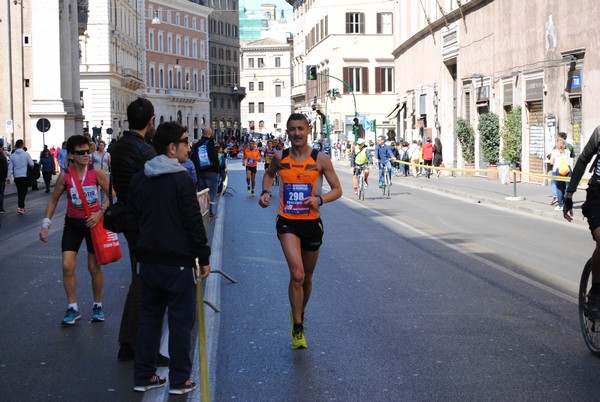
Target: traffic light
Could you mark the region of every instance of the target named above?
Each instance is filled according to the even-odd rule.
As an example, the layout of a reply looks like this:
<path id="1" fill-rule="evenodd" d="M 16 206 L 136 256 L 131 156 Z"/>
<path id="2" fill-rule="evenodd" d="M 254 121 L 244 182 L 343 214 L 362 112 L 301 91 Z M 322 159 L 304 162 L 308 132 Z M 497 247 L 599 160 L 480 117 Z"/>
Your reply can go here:
<path id="1" fill-rule="evenodd" d="M 317 67 L 314 65 L 308 65 L 307 68 L 307 80 L 316 80 L 317 78 Z"/>

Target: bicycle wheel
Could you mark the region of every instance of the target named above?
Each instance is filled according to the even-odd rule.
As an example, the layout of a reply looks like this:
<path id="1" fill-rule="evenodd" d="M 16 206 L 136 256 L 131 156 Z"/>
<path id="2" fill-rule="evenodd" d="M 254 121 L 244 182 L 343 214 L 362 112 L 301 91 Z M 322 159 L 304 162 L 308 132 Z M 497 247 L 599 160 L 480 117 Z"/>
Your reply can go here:
<path id="1" fill-rule="evenodd" d="M 386 169 L 385 173 L 384 171 L 385 178 L 384 195 L 386 195 L 388 197 L 390 196 L 391 188 L 391 181 L 390 172 Z"/>
<path id="2" fill-rule="evenodd" d="M 358 194 L 359 200 L 364 200 L 365 192 L 364 177 L 364 173 L 361 172 L 361 173 L 359 176 L 358 190 Z"/>
<path id="3" fill-rule="evenodd" d="M 600 356 L 600 322 L 596 322 L 590 319 L 589 313 L 587 309 L 587 298 L 589 290 L 591 286 L 591 275 L 592 261 L 590 257 L 583 270 L 580 282 L 579 293 L 579 315 L 582 334 L 586 344 L 593 355 Z"/>

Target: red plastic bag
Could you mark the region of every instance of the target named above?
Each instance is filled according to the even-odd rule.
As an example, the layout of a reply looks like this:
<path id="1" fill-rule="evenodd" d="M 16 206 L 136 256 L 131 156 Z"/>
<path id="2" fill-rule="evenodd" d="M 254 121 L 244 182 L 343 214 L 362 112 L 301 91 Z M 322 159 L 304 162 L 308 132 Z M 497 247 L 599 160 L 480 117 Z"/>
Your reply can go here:
<path id="1" fill-rule="evenodd" d="M 104 216 L 102 216 L 99 221 L 94 227 L 90 228 L 94 250 L 98 264 L 100 265 L 104 265 L 118 261 L 122 258 L 122 252 L 117 234 L 105 229 L 103 225 Z"/>
<path id="2" fill-rule="evenodd" d="M 103 265 L 118 261 L 122 258 L 122 253 L 117 234 L 109 231 L 104 228 L 104 216 L 102 215 L 94 227 L 90 228 L 94 250 L 98 264 Z M 73 183 L 77 190 L 87 216 L 90 217 L 92 213 L 79 180 L 73 180 Z M 71 176 L 77 178 L 77 174 L 74 167 L 70 166 L 70 172 Z"/>

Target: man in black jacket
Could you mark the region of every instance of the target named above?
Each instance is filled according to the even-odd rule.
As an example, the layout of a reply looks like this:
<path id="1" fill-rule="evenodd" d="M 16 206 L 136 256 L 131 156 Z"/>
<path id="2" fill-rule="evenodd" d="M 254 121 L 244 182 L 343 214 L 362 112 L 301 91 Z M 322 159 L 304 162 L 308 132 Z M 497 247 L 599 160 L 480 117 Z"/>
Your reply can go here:
<path id="1" fill-rule="evenodd" d="M 111 170 L 113 186 L 117 196 L 118 204 L 128 205 L 128 191 L 131 178 L 138 172 L 142 170 L 145 162 L 157 155 L 154 148 L 145 142 L 145 137 L 151 134 L 154 130 L 154 109 L 152 103 L 146 99 L 138 98 L 127 107 L 127 115 L 130 131 L 125 131 L 113 146 L 111 156 Z M 132 245 L 131 234 L 125 230 L 125 236 L 127 240 L 129 249 L 132 278 L 124 308 L 121 323 L 119 336 L 120 348 L 118 354 L 118 360 L 123 361 L 132 360 L 134 356 L 134 350 L 139 317 L 140 299 L 140 290 L 139 277 L 137 273 L 137 262 L 134 254 L 131 249 Z"/>
<path id="2" fill-rule="evenodd" d="M 155 357 L 159 349 L 162 326 L 162 318 L 168 306 L 170 371 L 169 372 L 170 394 L 185 394 L 195 389 L 196 385 L 190 378 L 192 365 L 191 348 L 191 336 L 195 318 L 196 292 L 194 269 L 197 258 L 204 280 L 210 272 L 210 251 L 192 179 L 181 164 L 187 160 L 189 148 L 187 129 L 176 122 L 165 122 L 158 127 L 153 144 L 159 155 L 146 163 L 143 171 L 137 173 L 131 180 L 128 207 L 131 244 L 140 264 L 139 274 L 141 281 L 141 310 L 135 357 L 134 391 L 142 392 L 163 386 L 167 381 L 156 374 Z"/>
<path id="3" fill-rule="evenodd" d="M 194 164 L 197 174 L 197 187 L 198 191 L 208 188 L 210 197 L 210 217 L 215 218 L 215 210 L 217 191 L 219 181 L 220 165 L 214 140 L 212 138 L 213 131 L 209 128 L 202 128 L 203 137 L 193 146 L 191 154 L 191 159 Z"/>

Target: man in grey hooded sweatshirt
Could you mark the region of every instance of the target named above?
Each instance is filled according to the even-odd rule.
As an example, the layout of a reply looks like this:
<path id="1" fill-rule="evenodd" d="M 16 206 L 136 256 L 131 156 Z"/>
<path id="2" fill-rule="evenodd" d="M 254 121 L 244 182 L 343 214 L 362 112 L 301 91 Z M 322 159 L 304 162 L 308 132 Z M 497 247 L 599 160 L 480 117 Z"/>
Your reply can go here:
<path id="1" fill-rule="evenodd" d="M 18 205 L 17 212 L 22 215 L 26 213 L 25 204 L 25 200 L 29 186 L 28 183 L 28 175 L 27 166 L 33 167 L 34 164 L 30 154 L 23 149 L 24 143 L 22 139 L 18 139 L 15 144 L 15 151 L 10 156 L 10 160 L 8 168 L 8 173 L 7 184 L 10 184 L 10 175 L 13 175 L 15 184 L 17 188 L 18 198 Z"/>
<path id="2" fill-rule="evenodd" d="M 196 385 L 190 378 L 192 365 L 191 350 L 191 336 L 195 318 L 196 294 L 194 270 L 197 258 L 204 280 L 210 271 L 210 252 L 193 181 L 181 163 L 187 160 L 189 149 L 189 141 L 186 128 L 175 122 L 167 122 L 158 126 L 152 143 L 159 155 L 145 163 L 143 170 L 134 175 L 129 186 L 128 213 L 128 228 L 131 233 L 132 248 L 139 262 L 139 272 L 141 284 L 141 306 L 135 351 L 134 391 L 142 392 L 165 385 L 166 380 L 157 375 L 155 360 L 160 344 L 163 314 L 168 306 L 170 368 L 169 373 L 170 394 L 183 394 L 194 390 Z"/>

